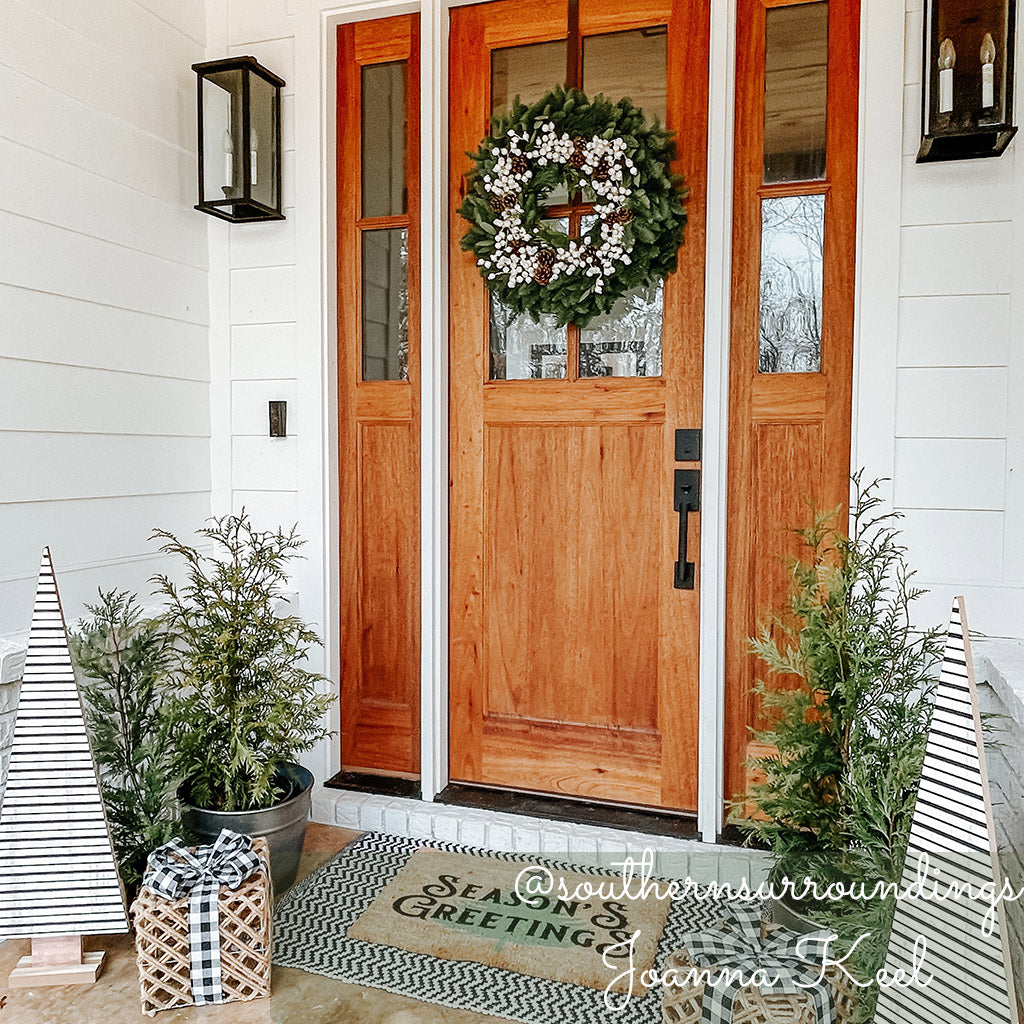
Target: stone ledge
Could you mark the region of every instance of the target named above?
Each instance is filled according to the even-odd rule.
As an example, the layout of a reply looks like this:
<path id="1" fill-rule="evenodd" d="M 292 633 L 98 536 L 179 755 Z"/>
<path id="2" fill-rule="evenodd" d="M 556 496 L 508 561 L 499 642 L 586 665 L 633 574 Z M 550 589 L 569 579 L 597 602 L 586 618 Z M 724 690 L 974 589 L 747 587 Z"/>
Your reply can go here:
<path id="1" fill-rule="evenodd" d="M 458 843 L 498 852 L 519 852 L 561 856 L 585 862 L 610 864 L 627 853 L 637 857 L 647 850 L 654 852 L 657 873 L 665 877 L 692 878 L 700 884 L 715 881 L 737 885 L 745 878 L 755 887 L 765 878 L 771 859 L 766 853 L 734 847 L 612 829 L 566 821 L 554 821 L 507 813 L 319 787 L 313 793 L 312 820 L 361 831 L 381 831 L 396 835 Z"/>
<path id="2" fill-rule="evenodd" d="M 1024 727 L 1024 640 L 1011 640 L 978 639 L 972 641 L 976 676 L 979 683 L 987 683 L 999 698 L 1006 710 L 1007 715 L 1015 721 L 1018 726 Z"/>
<path id="3" fill-rule="evenodd" d="M 0 686 L 20 682 L 23 673 L 27 648 L 27 633 L 4 637 L 0 637 Z"/>

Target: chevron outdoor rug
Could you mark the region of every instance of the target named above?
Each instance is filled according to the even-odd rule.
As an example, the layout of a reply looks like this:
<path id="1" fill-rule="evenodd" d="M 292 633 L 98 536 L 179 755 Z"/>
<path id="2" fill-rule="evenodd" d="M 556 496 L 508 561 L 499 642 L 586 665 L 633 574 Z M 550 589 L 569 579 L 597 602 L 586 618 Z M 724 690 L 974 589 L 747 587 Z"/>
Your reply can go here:
<path id="1" fill-rule="evenodd" d="M 371 833 L 359 839 L 283 897 L 275 911 L 274 962 L 434 1003 L 533 1024 L 562 1020 L 582 1024 L 661 1024 L 661 992 L 635 988 L 623 1011 L 613 1014 L 605 1004 L 605 990 L 630 964 L 626 949 L 606 967 L 598 948 L 621 943 L 639 929 L 633 952 L 636 979 L 648 965 L 659 969 L 666 955 L 682 946 L 687 933 L 712 929 L 723 911 L 720 903 L 683 898 L 669 902 L 616 900 L 540 901 L 534 908 L 515 898 L 515 877 L 531 864 L 549 869 L 556 881 L 564 878 L 570 889 L 584 879 L 623 881 L 615 872 L 548 860 L 534 855 L 485 852 L 434 841 L 426 842 Z"/>

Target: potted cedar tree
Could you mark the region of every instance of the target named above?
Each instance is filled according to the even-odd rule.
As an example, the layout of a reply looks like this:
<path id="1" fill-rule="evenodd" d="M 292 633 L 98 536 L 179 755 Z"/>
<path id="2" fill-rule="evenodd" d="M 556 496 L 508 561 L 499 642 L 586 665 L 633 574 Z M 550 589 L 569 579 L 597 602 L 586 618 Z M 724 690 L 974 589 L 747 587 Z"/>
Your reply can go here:
<path id="1" fill-rule="evenodd" d="M 184 561 L 184 583 L 176 584 L 165 574 L 153 578 L 167 602 L 166 624 L 174 642 L 172 672 L 180 691 L 172 701 L 176 755 L 176 775 L 184 780 L 179 790 L 183 824 L 202 841 L 212 841 L 222 828 L 268 839 L 275 887 L 278 893 L 294 881 L 309 814 L 313 777 L 295 758 L 329 734 L 322 720 L 334 697 L 318 691 L 325 678 L 304 667 L 310 649 L 322 641 L 299 617 L 282 613 L 289 564 L 302 544 L 294 527 L 288 532 L 255 530 L 243 509 L 240 515 L 217 516 L 197 532 L 202 548 L 188 545 L 169 532 L 156 529 L 153 536 L 164 541 L 161 551 Z"/>
<path id="2" fill-rule="evenodd" d="M 811 526 L 798 532 L 806 546 L 806 557 L 792 562 L 788 608 L 774 615 L 750 644 L 774 685 L 762 680 L 756 684 L 765 723 L 756 738 L 770 752 L 750 762 L 757 780 L 734 806 L 734 823 L 774 854 L 771 881 L 814 879 L 823 890 L 830 882 L 896 882 L 900 879 L 930 724 L 935 669 L 942 649 L 938 630 L 919 631 L 912 623 L 910 607 L 923 591 L 914 586 L 896 525 L 899 515 L 883 512 L 877 482 L 863 486 L 860 472 L 853 479 L 855 493 L 849 535 L 837 526 L 838 512 L 815 514 Z M 833 929 L 847 948 L 866 933 L 851 958 L 852 970 L 864 979 L 872 977 L 883 960 L 893 909 L 893 900 L 812 902 L 776 898 L 773 919 L 796 930 Z M 871 1019 L 875 989 L 858 1001 L 856 1020 Z"/>

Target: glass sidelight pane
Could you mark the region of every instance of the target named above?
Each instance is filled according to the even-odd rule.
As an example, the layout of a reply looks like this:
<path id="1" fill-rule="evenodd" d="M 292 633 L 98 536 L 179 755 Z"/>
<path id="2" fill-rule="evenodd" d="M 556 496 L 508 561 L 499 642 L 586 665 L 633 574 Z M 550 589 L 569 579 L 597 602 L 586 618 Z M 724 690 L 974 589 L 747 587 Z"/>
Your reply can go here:
<path id="1" fill-rule="evenodd" d="M 406 117 L 405 102 L 406 62 L 365 65 L 361 72 L 361 120 L 362 214 L 364 218 L 403 215 L 406 211 L 405 162 Z"/>
<path id="2" fill-rule="evenodd" d="M 610 313 L 596 318 L 580 331 L 579 377 L 632 377 L 661 376 L 662 370 L 663 282 L 659 280 L 645 287 L 635 289 L 618 300 Z"/>
<path id="3" fill-rule="evenodd" d="M 667 82 L 667 27 L 663 25 L 636 30 L 586 37 L 583 41 L 583 89 L 590 96 L 602 93 L 615 102 L 624 95 L 643 110 L 649 120 L 656 120 L 664 126 L 666 120 Z"/>
<path id="4" fill-rule="evenodd" d="M 769 8 L 766 13 L 765 99 L 764 120 L 764 183 L 823 179 L 826 167 L 826 120 L 828 45 L 828 1 Z"/>
<path id="5" fill-rule="evenodd" d="M 822 194 L 762 199 L 759 373 L 818 372 L 821 366 L 822 312 L 825 198 Z"/>
<path id="6" fill-rule="evenodd" d="M 362 232 L 362 380 L 408 380 L 408 229 L 395 228 Z"/>

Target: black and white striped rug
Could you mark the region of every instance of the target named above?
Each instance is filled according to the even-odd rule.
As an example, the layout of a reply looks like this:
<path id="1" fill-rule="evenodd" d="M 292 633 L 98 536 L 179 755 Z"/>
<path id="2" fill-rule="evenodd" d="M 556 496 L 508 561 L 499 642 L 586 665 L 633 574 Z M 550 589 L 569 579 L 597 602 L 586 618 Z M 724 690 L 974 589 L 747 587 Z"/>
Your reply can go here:
<path id="1" fill-rule="evenodd" d="M 608 1011 L 602 990 L 522 974 L 483 963 L 445 959 L 348 937 L 348 929 L 407 863 L 414 852 L 424 847 L 523 864 L 544 864 L 558 877 L 563 872 L 616 878 L 616 874 L 591 867 L 560 863 L 533 855 L 487 852 L 445 843 L 371 833 L 360 838 L 284 896 L 275 909 L 273 961 L 276 965 L 291 967 L 449 1007 L 506 1018 L 528 1024 L 607 1024 L 611 1019 L 626 1024 L 661 1024 L 661 991 L 652 988 L 641 998 L 632 998 L 621 1014 Z M 653 963 L 659 971 L 667 955 L 684 945 L 687 933 L 711 930 L 722 915 L 722 902 L 700 902 L 689 897 L 673 901 Z M 616 976 L 610 969 L 608 982 Z"/>

